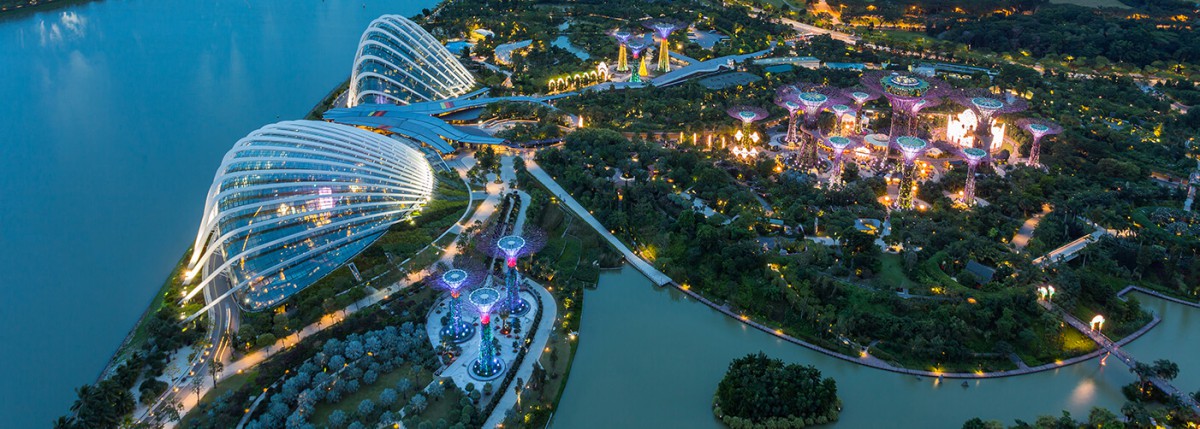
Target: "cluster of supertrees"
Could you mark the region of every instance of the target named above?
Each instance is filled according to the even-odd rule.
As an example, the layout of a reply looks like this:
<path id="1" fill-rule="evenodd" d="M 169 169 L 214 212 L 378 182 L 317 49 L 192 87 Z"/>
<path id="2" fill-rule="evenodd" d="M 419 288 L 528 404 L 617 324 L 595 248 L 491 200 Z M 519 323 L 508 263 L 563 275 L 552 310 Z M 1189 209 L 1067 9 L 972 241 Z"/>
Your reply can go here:
<path id="1" fill-rule="evenodd" d="M 508 235 L 497 238 L 493 235 L 480 236 L 478 248 L 487 256 L 504 260 L 502 285 L 492 287 L 484 286 L 490 270 L 472 262 L 459 263 L 459 267 L 435 273 L 433 277 L 439 286 L 448 291 L 450 296 L 447 302 L 448 313 L 440 333 L 446 341 L 458 344 L 468 341 L 475 335 L 475 326 L 462 320 L 462 302 L 465 294 L 467 303 L 476 309 L 480 316 L 480 343 L 478 357 L 470 364 L 470 373 L 477 379 L 488 380 L 498 377 L 504 370 L 504 361 L 498 357 L 493 334 L 492 313 L 497 312 L 504 318 L 524 315 L 530 311 L 531 305 L 520 295 L 523 283 L 517 268 L 517 259 L 535 253 L 545 243 L 535 231 L 528 231 L 525 236 Z"/>
<path id="2" fill-rule="evenodd" d="M 619 42 L 619 54 L 617 71 L 622 73 L 631 71 L 627 57 L 631 53 L 637 64 L 636 69 L 631 74 L 629 82 L 641 82 L 649 74 L 645 59 L 640 55 L 652 42 L 647 39 L 647 34 L 635 34 L 632 30 L 624 29 L 619 29 L 612 32 L 612 36 Z M 660 40 L 656 70 L 662 74 L 671 71 L 669 43 L 669 37 L 675 31 L 686 26 L 684 23 L 670 18 L 657 18 L 642 22 L 642 26 L 651 31 Z"/>
<path id="3" fill-rule="evenodd" d="M 891 108 L 891 123 L 887 138 L 887 152 L 899 151 L 902 156 L 900 188 L 897 203 L 899 208 L 912 209 L 915 189 L 915 160 L 931 146 L 926 129 L 920 121 L 920 112 L 951 101 L 971 111 L 978 122 L 970 131 L 975 135 L 971 146 L 958 151 L 969 167 L 962 202 L 968 206 L 974 205 L 974 174 L 977 167 L 988 158 L 987 142 L 991 141 L 992 125 L 998 116 L 1024 112 L 1029 105 L 1020 98 L 1000 97 L 981 89 L 956 89 L 940 79 L 904 72 L 870 71 L 863 74 L 860 87 L 838 88 L 812 83 L 799 83 L 782 86 L 776 90 L 775 104 L 787 111 L 788 119 L 784 143 L 798 147 L 795 164 L 804 170 L 821 165 L 816 152 L 819 146 L 824 146 L 833 153 L 828 184 L 832 188 L 842 185 L 842 157 L 846 151 L 861 143 L 865 131 L 859 118 L 863 106 L 871 100 L 885 98 Z M 1038 165 L 1041 139 L 1047 135 L 1060 133 L 1062 128 L 1046 120 L 1022 119 L 1017 125 L 1033 136 L 1028 165 Z M 763 119 L 766 115 L 751 114 L 755 108 L 744 106 L 736 106 L 728 110 L 729 115 L 744 122 L 746 128 L 753 122 Z M 835 126 L 827 130 L 821 130 L 820 114 L 830 112 L 835 118 Z"/>

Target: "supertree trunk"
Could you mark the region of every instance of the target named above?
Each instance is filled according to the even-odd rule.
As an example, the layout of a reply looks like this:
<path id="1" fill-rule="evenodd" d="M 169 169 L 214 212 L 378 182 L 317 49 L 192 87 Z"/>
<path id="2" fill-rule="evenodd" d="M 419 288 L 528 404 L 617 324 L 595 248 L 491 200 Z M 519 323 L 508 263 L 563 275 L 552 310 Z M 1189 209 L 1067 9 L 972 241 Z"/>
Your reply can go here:
<path id="1" fill-rule="evenodd" d="M 975 205 L 975 186 L 976 182 L 975 175 L 977 164 L 969 164 L 967 172 L 966 182 L 963 193 L 963 202 L 966 206 L 971 207 Z"/>
<path id="2" fill-rule="evenodd" d="M 898 191 L 898 204 L 901 209 L 912 209 L 914 204 L 914 191 L 913 193 L 914 182 L 915 164 L 905 162 L 902 166 L 902 176 Z"/>
<path id="3" fill-rule="evenodd" d="M 1038 166 L 1040 161 L 1040 137 L 1035 137 L 1032 141 L 1031 145 L 1030 154 L 1028 161 L 1028 165 L 1033 166 Z"/>

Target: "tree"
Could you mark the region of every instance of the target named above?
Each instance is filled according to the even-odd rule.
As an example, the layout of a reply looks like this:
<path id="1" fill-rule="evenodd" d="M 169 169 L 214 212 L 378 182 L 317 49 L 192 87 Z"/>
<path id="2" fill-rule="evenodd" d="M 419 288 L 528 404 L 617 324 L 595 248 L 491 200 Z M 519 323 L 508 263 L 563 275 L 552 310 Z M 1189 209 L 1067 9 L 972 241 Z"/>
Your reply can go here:
<path id="1" fill-rule="evenodd" d="M 418 393 L 411 398 L 408 405 L 412 408 L 415 413 L 420 413 L 424 411 L 427 405 L 427 401 L 424 395 Z"/>
<path id="2" fill-rule="evenodd" d="M 357 408 L 359 415 L 365 418 L 372 415 L 375 409 L 375 403 L 369 399 L 363 399 L 359 404 Z"/>
<path id="3" fill-rule="evenodd" d="M 785 364 L 782 360 L 768 358 L 764 353 L 760 352 L 734 360 L 719 385 L 714 400 L 714 411 L 733 428 L 739 424 L 729 422 L 742 419 L 757 424 L 795 417 L 823 422 L 835 420 L 840 410 L 840 401 L 837 397 L 836 382 L 830 378 L 821 379 L 821 372 L 814 367 L 795 364 Z"/>
<path id="4" fill-rule="evenodd" d="M 379 398 L 379 402 L 383 407 L 388 408 L 396 402 L 398 398 L 398 395 L 395 389 L 389 388 L 385 388 L 380 394 Z"/>
<path id="5" fill-rule="evenodd" d="M 337 409 L 332 412 L 328 417 L 327 421 L 330 427 L 334 429 L 340 429 L 344 427 L 348 419 L 347 415 L 343 410 Z"/>
<path id="6" fill-rule="evenodd" d="M 218 381 L 218 376 L 222 373 L 224 369 L 224 365 L 221 361 L 219 357 L 214 355 L 214 356 L 208 367 L 209 372 L 212 382 L 214 389 Z"/>

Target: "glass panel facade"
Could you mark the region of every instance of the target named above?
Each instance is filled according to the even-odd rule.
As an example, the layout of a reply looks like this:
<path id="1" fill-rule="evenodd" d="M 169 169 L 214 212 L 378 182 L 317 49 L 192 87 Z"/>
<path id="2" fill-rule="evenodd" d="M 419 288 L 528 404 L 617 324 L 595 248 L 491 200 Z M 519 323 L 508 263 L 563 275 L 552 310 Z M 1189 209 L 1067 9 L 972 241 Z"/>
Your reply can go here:
<path id="1" fill-rule="evenodd" d="M 354 63 L 348 100 L 349 107 L 365 103 L 388 104 L 406 104 L 451 98 L 466 94 L 475 84 L 474 77 L 462 66 L 458 59 L 425 30 L 406 18 L 396 15 L 384 15 L 371 23 L 361 38 Z"/>

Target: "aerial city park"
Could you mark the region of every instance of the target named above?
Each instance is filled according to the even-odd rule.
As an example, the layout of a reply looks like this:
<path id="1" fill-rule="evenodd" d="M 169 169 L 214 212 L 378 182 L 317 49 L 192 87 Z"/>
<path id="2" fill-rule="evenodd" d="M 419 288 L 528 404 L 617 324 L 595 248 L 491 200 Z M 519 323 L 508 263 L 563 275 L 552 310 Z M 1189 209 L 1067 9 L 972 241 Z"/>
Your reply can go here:
<path id="1" fill-rule="evenodd" d="M 1196 354 L 1138 346 L 1166 340 L 1200 304 L 1200 219 L 1191 206 L 1200 178 L 1195 123 L 1166 100 L 1193 97 L 1190 88 L 1143 89 L 1126 75 L 1105 79 L 1033 69 L 1017 55 L 987 56 L 945 40 L 928 52 L 852 22 L 859 8 L 846 6 L 837 25 L 806 12 L 735 0 L 723 6 L 628 1 L 541 8 L 518 2 L 448 2 L 412 18 L 386 14 L 365 28 L 347 80 L 304 119 L 267 125 L 233 144 L 206 197 L 205 213 L 191 251 L 167 287 L 164 320 L 185 328 L 170 352 L 144 346 L 162 369 L 139 395 L 132 419 L 199 427 L 663 427 L 658 417 L 708 409 L 692 427 L 994 427 L 1047 415 L 1094 419 L 1061 426 L 1195 427 L 1200 409 Z M 875 388 L 895 398 L 889 412 L 915 416 L 893 421 L 870 410 Z M 994 397 L 1000 377 L 1032 392 L 1029 398 Z M 1007 400 L 1013 410 L 992 414 L 987 407 Z"/>

